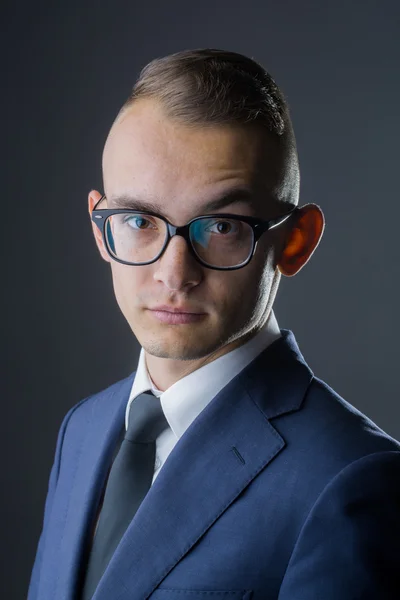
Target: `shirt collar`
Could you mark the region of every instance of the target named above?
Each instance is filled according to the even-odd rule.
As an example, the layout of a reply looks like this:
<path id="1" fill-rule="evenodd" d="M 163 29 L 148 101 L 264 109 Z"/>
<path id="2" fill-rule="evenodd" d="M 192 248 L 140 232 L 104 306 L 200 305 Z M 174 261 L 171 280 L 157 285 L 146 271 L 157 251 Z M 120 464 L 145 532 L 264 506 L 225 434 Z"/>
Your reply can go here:
<path id="1" fill-rule="evenodd" d="M 222 388 L 261 353 L 264 349 L 281 336 L 281 332 L 272 309 L 270 315 L 266 323 L 256 335 L 244 344 L 187 375 L 176 382 L 165 391 L 158 390 L 151 379 L 146 366 L 145 351 L 141 348 L 136 374 L 134 379 L 126 409 L 125 424 L 127 429 L 130 405 L 137 396 L 149 389 L 159 398 L 166 418 L 176 438 L 180 438 L 193 421 Z"/>

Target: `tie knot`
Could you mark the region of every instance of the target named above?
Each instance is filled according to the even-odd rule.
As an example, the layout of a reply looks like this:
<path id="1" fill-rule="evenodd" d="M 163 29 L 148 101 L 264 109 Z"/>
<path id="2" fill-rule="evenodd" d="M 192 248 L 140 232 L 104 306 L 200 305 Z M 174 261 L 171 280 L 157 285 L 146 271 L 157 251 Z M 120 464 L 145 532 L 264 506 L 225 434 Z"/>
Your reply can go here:
<path id="1" fill-rule="evenodd" d="M 155 396 L 152 392 L 148 391 L 135 398 L 130 407 L 128 422 L 128 428 L 124 438 L 132 442 L 145 443 L 149 443 L 154 442 L 160 433 L 169 426 L 162 409 L 160 399 Z"/>

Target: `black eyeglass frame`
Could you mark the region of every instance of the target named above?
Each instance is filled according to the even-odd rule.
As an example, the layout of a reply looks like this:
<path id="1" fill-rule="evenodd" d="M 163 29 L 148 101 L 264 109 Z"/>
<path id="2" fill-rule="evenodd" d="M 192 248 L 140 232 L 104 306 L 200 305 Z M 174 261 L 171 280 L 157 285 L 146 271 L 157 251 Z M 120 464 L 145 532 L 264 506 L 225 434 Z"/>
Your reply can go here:
<path id="1" fill-rule="evenodd" d="M 119 263 L 131 266 L 144 266 L 156 262 L 162 255 L 165 251 L 171 238 L 175 235 L 180 235 L 186 240 L 189 250 L 198 262 L 204 266 L 216 270 L 236 270 L 242 268 L 248 264 L 254 255 L 258 241 L 263 233 L 276 227 L 288 219 L 296 210 L 298 206 L 293 206 L 287 213 L 273 219 L 265 220 L 256 217 L 244 216 L 228 213 L 220 213 L 203 215 L 195 217 L 186 224 L 178 227 L 169 222 L 167 218 L 155 212 L 131 209 L 95 209 L 107 196 L 103 195 L 96 204 L 92 210 L 91 219 L 97 226 L 102 234 L 104 244 L 110 257 Z M 195 221 L 204 218 L 227 218 L 244 222 L 250 225 L 253 231 L 253 247 L 249 256 L 246 261 L 236 266 L 226 267 L 222 267 L 212 266 L 202 260 L 196 253 L 190 240 L 189 229 L 190 225 Z M 105 225 L 108 217 L 117 214 L 125 214 L 127 213 L 148 215 L 159 218 L 165 222 L 167 227 L 167 236 L 164 244 L 158 255 L 150 261 L 139 263 L 134 263 L 122 260 L 114 256 L 109 246 L 105 230 Z"/>

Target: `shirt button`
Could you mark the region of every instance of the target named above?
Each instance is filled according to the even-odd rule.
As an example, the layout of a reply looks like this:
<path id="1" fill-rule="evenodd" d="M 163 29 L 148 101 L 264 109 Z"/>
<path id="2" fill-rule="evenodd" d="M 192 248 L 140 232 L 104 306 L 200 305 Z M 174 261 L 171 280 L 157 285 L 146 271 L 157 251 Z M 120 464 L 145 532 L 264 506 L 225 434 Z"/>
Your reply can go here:
<path id="1" fill-rule="evenodd" d="M 157 455 L 155 462 L 155 467 L 156 471 L 161 465 L 161 462 L 158 456 Z"/>

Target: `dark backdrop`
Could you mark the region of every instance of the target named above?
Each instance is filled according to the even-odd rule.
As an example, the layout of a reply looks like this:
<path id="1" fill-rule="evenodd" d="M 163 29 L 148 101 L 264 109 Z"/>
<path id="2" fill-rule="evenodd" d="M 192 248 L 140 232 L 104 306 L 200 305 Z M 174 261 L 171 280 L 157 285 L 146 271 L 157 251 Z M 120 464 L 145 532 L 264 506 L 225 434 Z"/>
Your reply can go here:
<path id="1" fill-rule="evenodd" d="M 42 522 L 45 497 L 58 429 L 67 410 L 80 399 L 115 382 L 135 369 L 139 348 L 114 299 L 109 266 L 100 259 L 92 234 L 87 209 L 87 190 L 101 187 L 101 154 L 105 136 L 118 109 L 127 96 L 140 68 L 153 58 L 186 48 L 219 47 L 249 54 L 271 71 L 288 98 L 296 131 L 302 176 L 300 203 L 315 202 L 322 207 L 327 221 L 324 237 L 311 261 L 295 278 L 283 278 L 275 305 L 279 326 L 292 329 L 312 370 L 394 437 L 400 438 L 398 391 L 399 237 L 398 154 L 400 90 L 399 79 L 399 2 L 371 0 L 325 2 L 288 0 L 249 2 L 155 2 L 72 0 L 65 2 L 27 2 L 10 3 L 1 20 L 2 102 L 2 242 L 3 354 L 1 439 L 2 475 L 2 597 L 11 600 L 25 597 Z"/>

